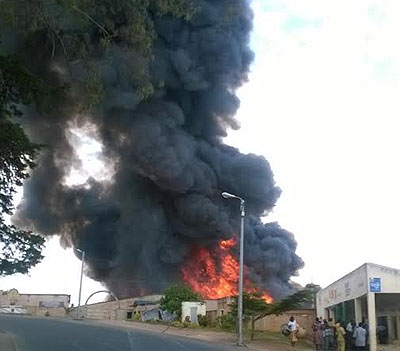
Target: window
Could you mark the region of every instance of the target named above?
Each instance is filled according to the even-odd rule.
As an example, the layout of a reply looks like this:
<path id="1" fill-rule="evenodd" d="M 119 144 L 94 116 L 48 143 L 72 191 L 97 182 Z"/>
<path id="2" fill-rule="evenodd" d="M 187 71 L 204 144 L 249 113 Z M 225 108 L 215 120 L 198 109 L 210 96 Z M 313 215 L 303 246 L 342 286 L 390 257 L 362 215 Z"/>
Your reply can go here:
<path id="1" fill-rule="evenodd" d="M 127 319 L 132 319 L 132 312 L 127 312 Z"/>

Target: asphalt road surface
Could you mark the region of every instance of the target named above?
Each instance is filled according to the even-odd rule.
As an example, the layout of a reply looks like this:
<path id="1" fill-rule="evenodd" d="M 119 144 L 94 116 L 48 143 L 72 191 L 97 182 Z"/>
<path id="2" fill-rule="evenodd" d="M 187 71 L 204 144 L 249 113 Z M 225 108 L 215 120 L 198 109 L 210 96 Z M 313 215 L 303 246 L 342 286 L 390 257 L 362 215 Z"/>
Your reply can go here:
<path id="1" fill-rule="evenodd" d="M 14 341 L 16 347 L 2 347 L 0 337 L 0 351 L 7 351 L 181 351 L 185 350 L 196 351 L 228 351 L 236 348 L 233 347 L 222 346 L 192 339 L 130 329 L 97 325 L 82 321 L 75 321 L 4 315 L 0 315 L 0 332 L 5 331 Z"/>

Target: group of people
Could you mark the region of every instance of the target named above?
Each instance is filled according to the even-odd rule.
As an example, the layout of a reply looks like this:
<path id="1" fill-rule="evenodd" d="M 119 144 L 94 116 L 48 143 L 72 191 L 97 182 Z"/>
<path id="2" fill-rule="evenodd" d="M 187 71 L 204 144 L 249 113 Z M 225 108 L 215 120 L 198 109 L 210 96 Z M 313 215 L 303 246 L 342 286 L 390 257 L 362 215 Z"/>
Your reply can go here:
<path id="1" fill-rule="evenodd" d="M 331 351 L 367 351 L 368 347 L 368 326 L 366 323 L 362 322 L 357 325 L 353 320 L 348 323 L 345 328 L 341 321 L 337 321 L 336 323 L 331 319 L 328 320 L 320 318 L 316 318 L 316 320 L 312 327 L 313 331 L 313 339 L 316 349 L 316 350 Z"/>

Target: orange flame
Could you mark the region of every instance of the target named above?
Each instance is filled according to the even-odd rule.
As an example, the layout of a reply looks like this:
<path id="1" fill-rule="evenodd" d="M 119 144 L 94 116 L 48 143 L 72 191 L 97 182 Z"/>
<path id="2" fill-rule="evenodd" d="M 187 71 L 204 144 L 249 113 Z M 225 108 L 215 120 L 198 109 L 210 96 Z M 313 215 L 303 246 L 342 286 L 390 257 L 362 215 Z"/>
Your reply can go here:
<path id="1" fill-rule="evenodd" d="M 238 293 L 237 283 L 238 279 L 239 265 L 236 258 L 230 251 L 236 244 L 236 241 L 233 239 L 220 241 L 218 247 L 212 252 L 202 247 L 199 247 L 193 251 L 189 258 L 186 262 L 182 271 L 183 280 L 195 291 L 205 298 L 210 299 L 216 299 L 234 295 Z M 272 303 L 273 298 L 264 291 L 262 296 L 267 303 Z M 247 291 L 254 291 L 254 289 L 244 289 Z"/>

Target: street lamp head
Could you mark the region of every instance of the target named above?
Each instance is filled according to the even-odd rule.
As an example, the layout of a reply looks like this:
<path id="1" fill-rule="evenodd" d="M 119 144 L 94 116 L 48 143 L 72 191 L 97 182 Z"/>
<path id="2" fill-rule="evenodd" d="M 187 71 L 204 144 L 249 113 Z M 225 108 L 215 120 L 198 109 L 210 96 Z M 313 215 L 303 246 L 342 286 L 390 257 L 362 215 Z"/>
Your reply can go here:
<path id="1" fill-rule="evenodd" d="M 84 253 L 84 251 L 77 248 L 76 251 L 82 254 Z"/>
<path id="2" fill-rule="evenodd" d="M 229 193 L 228 192 L 224 192 L 221 194 L 224 199 L 235 199 L 240 200 L 241 203 L 244 204 L 244 200 L 240 197 Z"/>
<path id="3" fill-rule="evenodd" d="M 221 194 L 223 198 L 228 199 L 237 199 L 238 197 L 234 195 L 227 192 L 224 192 Z"/>

